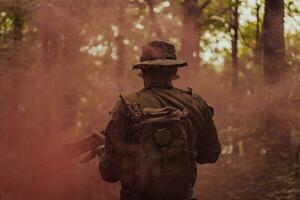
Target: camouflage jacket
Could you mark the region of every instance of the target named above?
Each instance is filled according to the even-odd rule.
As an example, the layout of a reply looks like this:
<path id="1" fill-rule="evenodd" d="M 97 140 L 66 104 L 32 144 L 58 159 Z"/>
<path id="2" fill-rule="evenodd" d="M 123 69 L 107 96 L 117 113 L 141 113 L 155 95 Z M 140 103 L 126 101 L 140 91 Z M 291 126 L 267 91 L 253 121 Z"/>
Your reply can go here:
<path id="1" fill-rule="evenodd" d="M 190 115 L 189 119 L 191 122 L 192 135 L 190 137 L 195 150 L 195 163 L 203 164 L 206 163 L 214 163 L 218 159 L 221 149 L 216 130 L 212 117 L 213 117 L 213 110 L 201 97 L 189 90 L 187 91 L 171 87 L 170 88 L 153 87 L 131 94 L 125 96 L 129 98 L 132 98 L 143 107 L 160 108 L 167 106 L 173 106 L 181 109 L 184 108 L 188 109 L 189 111 L 193 110 Z M 124 151 L 124 149 L 129 150 L 130 146 L 126 136 L 128 128 L 130 125 L 129 115 L 124 102 L 120 99 L 115 106 L 112 113 L 112 117 L 105 131 L 106 139 L 104 153 L 100 160 L 100 172 L 104 180 L 110 182 L 122 181 L 124 178 L 122 171 L 122 162 L 127 154 Z M 171 102 L 161 97 L 165 96 L 175 96 L 180 99 Z M 196 177 L 196 166 L 195 168 L 195 179 Z M 188 103 L 181 103 L 183 102 L 190 102 Z"/>

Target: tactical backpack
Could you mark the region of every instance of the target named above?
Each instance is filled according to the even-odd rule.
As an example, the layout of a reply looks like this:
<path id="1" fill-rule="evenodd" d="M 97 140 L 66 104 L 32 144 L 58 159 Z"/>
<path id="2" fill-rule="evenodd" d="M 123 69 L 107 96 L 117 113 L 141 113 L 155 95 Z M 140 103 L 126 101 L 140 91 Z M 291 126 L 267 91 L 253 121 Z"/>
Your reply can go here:
<path id="1" fill-rule="evenodd" d="M 185 109 L 181 110 L 171 106 L 167 106 L 162 108 L 144 108 L 137 104 L 121 96 L 131 114 L 130 121 L 130 129 L 128 132 L 128 142 L 137 146 L 136 152 L 131 155 L 135 166 L 133 172 L 136 176 L 135 182 L 151 199 L 160 200 L 179 199 L 181 200 L 186 198 L 187 192 L 191 186 L 192 172 L 191 168 L 192 164 L 191 157 L 191 146 L 189 136 L 189 124 L 187 118 L 189 112 Z"/>

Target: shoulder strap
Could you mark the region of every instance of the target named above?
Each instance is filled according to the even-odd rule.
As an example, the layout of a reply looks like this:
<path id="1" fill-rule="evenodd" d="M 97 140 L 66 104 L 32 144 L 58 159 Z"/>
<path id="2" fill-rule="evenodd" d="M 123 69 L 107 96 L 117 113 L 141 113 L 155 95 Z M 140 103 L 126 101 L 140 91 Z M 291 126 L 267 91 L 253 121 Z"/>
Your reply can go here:
<path id="1" fill-rule="evenodd" d="M 186 89 L 178 89 L 185 93 L 192 95 L 193 95 L 193 92 L 191 87 L 187 87 Z"/>
<path id="2" fill-rule="evenodd" d="M 124 98 L 130 103 L 135 103 L 138 98 L 137 94 L 135 93 L 131 93 L 122 95 L 120 95 L 124 97 L 122 98 Z"/>
<path id="3" fill-rule="evenodd" d="M 190 96 L 190 100 L 189 100 L 191 104 L 194 104 L 193 99 L 194 101 L 194 95 L 191 87 L 187 87 L 186 89 L 179 89 L 180 91 L 184 93 L 189 95 Z"/>
<path id="4" fill-rule="evenodd" d="M 184 108 L 188 108 L 190 114 L 191 119 L 199 130 L 201 130 L 202 126 L 202 125 L 203 124 L 199 123 L 199 119 L 204 120 L 204 118 L 202 115 L 192 103 L 178 95 L 166 91 L 163 93 L 161 93 L 151 90 L 153 94 L 157 96 L 159 98 L 163 99 L 168 102 L 183 110 Z"/>
<path id="5" fill-rule="evenodd" d="M 121 98 L 123 104 L 131 117 L 134 118 L 138 116 L 139 104 L 137 103 L 138 95 L 135 93 L 128 93 L 130 94 L 126 94 L 124 95 L 120 94 L 120 98 Z"/>

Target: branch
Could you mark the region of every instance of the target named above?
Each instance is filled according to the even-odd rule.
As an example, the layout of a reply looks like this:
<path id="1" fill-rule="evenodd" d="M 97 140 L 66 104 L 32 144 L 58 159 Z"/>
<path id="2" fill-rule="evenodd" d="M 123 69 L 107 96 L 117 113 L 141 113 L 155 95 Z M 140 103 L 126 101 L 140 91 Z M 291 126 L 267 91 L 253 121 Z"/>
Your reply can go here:
<path id="1" fill-rule="evenodd" d="M 201 13 L 211 2 L 211 0 L 206 0 L 199 8 Z"/>

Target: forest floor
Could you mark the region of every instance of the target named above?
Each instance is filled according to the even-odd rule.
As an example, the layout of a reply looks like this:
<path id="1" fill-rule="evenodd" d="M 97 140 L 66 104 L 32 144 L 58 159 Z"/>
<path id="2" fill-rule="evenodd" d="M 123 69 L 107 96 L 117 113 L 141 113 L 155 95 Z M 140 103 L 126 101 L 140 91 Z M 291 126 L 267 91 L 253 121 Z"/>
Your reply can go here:
<path id="1" fill-rule="evenodd" d="M 269 149 L 263 144 L 257 142 L 257 138 L 251 138 L 244 145 L 248 147 L 243 153 L 234 154 L 234 153 L 229 154 L 223 153 L 217 163 L 210 165 L 198 165 L 198 178 L 195 187 L 194 196 L 199 200 L 300 200 L 300 181 L 299 166 L 289 160 L 279 156 L 278 153 Z M 6 171 L 0 171 L 0 200 L 35 200 L 39 199 L 48 200 L 114 200 L 119 198 L 120 183 L 105 183 L 100 177 L 98 170 L 98 159 L 95 159 L 87 164 L 83 164 L 69 167 L 63 170 L 58 170 L 48 176 L 43 177 L 38 180 L 31 180 L 29 171 L 24 165 L 19 165 L 21 161 L 17 159 L 15 164 L 6 164 L 11 169 L 16 168 L 19 175 L 10 176 Z M 9 187 L 7 180 L 12 183 L 14 179 L 19 179 L 22 183 L 16 188 Z M 222 148 L 226 149 L 226 143 Z"/>
<path id="2" fill-rule="evenodd" d="M 221 157 L 218 163 L 214 165 L 206 165 L 198 167 L 198 180 L 195 189 L 195 195 L 199 200 L 203 199 L 204 200 L 300 200 L 300 186 L 299 165 L 298 167 L 289 162 L 284 161 L 274 155 L 255 153 L 257 154 L 248 154 L 231 158 Z"/>

